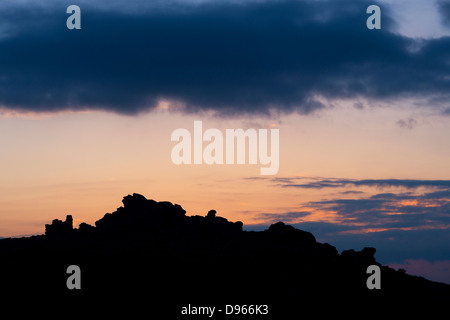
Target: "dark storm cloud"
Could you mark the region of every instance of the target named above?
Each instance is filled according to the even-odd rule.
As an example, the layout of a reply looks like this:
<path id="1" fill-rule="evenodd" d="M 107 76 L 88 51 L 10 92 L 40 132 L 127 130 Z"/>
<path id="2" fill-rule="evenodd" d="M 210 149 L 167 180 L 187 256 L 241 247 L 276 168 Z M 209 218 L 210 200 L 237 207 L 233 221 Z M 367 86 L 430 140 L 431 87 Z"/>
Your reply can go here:
<path id="1" fill-rule="evenodd" d="M 438 0 L 438 8 L 441 15 L 442 22 L 446 25 L 450 27 L 450 1 L 448 0 Z"/>
<path id="2" fill-rule="evenodd" d="M 135 114 L 155 107 L 161 98 L 183 103 L 186 111 L 212 110 L 222 113 L 267 113 L 271 107 L 286 112 L 310 113 L 325 106 L 316 97 L 386 99 L 408 96 L 432 97 L 444 101 L 449 88 L 450 66 L 447 62 L 450 49 L 450 38 L 443 38 L 424 41 L 420 50 L 411 50 L 416 41 L 390 32 L 393 25 L 388 10 L 382 7 L 382 30 L 368 30 L 365 25 L 368 16 L 365 12 L 369 2 L 361 1 L 314 1 L 217 2 L 198 4 L 178 4 L 148 6 L 144 9 L 122 10 L 116 5 L 108 10 L 82 3 L 82 30 L 67 30 L 65 26 L 67 2 L 56 2 L 46 6 L 21 8 L 10 6 L 0 12 L 0 38 L 0 106 L 15 109 L 38 111 L 51 111 L 67 109 L 104 109 L 120 113 Z"/>

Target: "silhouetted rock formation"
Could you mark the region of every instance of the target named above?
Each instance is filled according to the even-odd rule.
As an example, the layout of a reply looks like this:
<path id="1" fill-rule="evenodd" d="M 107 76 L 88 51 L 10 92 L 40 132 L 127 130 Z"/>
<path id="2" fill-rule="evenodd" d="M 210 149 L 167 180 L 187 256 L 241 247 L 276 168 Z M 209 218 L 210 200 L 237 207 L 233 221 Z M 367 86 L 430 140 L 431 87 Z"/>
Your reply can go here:
<path id="1" fill-rule="evenodd" d="M 157 202 L 153 200 L 147 200 L 144 196 L 135 193 L 125 197 L 122 201 L 124 206 L 119 208 L 113 213 L 108 213 L 102 218 L 95 222 L 96 229 L 101 232 L 118 232 L 122 233 L 127 232 L 148 232 L 154 234 L 170 231 L 180 231 L 182 230 L 191 232 L 217 232 L 225 234 L 238 232 L 242 231 L 242 222 L 233 223 L 222 217 L 216 217 L 216 211 L 211 209 L 205 217 L 197 216 L 186 217 L 186 212 L 180 205 L 167 202 Z"/>
<path id="2" fill-rule="evenodd" d="M 53 220 L 51 225 L 47 224 L 45 226 L 45 234 L 48 236 L 59 236 L 69 234 L 73 231 L 73 220 L 71 215 L 66 215 L 66 219 L 64 222 L 60 220 L 56 219 Z"/>
<path id="3" fill-rule="evenodd" d="M 274 305 L 275 311 L 288 310 L 288 306 L 276 308 L 282 303 L 294 308 L 299 301 L 305 304 L 318 301 L 322 304 L 343 300 L 384 303 L 400 297 L 416 297 L 437 301 L 450 298 L 450 286 L 406 274 L 378 264 L 374 258 L 375 248 L 365 248 L 359 252 L 352 249 L 339 253 L 332 245 L 319 243 L 312 234 L 278 222 L 261 232 L 247 232 L 242 230 L 242 222 L 231 222 L 211 210 L 204 216 L 188 216 L 181 206 L 167 202 L 156 202 L 138 194 L 123 197 L 123 206 L 112 213 L 107 213 L 92 226 L 82 222 L 77 229 L 72 226 L 72 216 L 68 215 L 64 222 L 56 219 L 49 225 L 45 225 L 45 235 L 26 238 L 0 240 L 0 274 L 9 276 L 2 281 L 2 288 L 14 292 L 34 292 L 43 299 L 59 299 L 64 302 L 80 296 L 89 299 L 107 298 L 109 303 L 118 298 L 120 304 L 146 300 L 142 295 L 143 290 L 151 290 L 160 299 L 153 304 L 169 303 L 173 307 L 198 301 L 227 304 L 269 303 Z M 82 289 L 71 291 L 66 288 L 66 268 L 73 264 L 80 266 L 82 273 Z M 382 271 L 381 290 L 369 290 L 366 285 L 368 265 L 379 265 Z"/>

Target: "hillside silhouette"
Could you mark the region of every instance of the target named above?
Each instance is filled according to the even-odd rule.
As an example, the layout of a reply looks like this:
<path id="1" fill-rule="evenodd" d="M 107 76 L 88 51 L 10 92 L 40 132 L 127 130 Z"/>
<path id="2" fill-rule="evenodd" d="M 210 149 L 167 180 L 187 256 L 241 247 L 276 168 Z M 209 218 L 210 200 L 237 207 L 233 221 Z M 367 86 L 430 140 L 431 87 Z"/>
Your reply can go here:
<path id="1" fill-rule="evenodd" d="M 361 251 L 347 250 L 340 253 L 330 244 L 317 242 L 313 235 L 280 222 L 273 224 L 265 231 L 244 231 L 242 222 L 231 222 L 211 210 L 204 216 L 187 216 L 185 210 L 179 205 L 168 202 L 156 202 L 136 193 L 123 198 L 123 206 L 112 213 L 107 213 L 92 226 L 85 223 L 74 229 L 72 216 L 68 215 L 64 221 L 56 219 L 45 226 L 45 235 L 0 240 L 0 274 L 4 275 L 1 287 L 11 297 L 26 297 L 37 303 L 44 301 L 53 305 L 89 303 L 110 311 L 101 301 L 107 301 L 107 305 L 117 308 L 133 305 L 133 311 L 139 306 L 164 310 L 174 317 L 179 314 L 180 307 L 189 304 L 205 305 L 244 304 L 269 304 L 271 308 L 270 316 L 295 313 L 298 307 L 305 308 L 314 304 L 348 306 L 355 302 L 393 307 L 401 299 L 427 301 L 438 305 L 450 297 L 450 286 L 407 274 L 376 263 L 374 248 L 365 248 Z M 81 290 L 69 290 L 66 285 L 67 276 L 66 270 L 69 265 L 78 265 L 81 270 Z M 368 265 L 378 265 L 381 269 L 381 290 L 369 290 L 365 283 L 370 275 L 366 273 Z"/>

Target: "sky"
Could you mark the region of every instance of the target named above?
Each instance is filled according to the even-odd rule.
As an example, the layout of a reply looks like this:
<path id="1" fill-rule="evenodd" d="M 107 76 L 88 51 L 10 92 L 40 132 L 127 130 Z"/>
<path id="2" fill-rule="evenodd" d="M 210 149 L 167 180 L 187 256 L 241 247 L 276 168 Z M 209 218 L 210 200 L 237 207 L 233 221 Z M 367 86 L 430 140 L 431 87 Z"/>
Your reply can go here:
<path id="1" fill-rule="evenodd" d="M 68 30 L 66 8 L 73 2 L 50 0 L 40 4 L 27 0 L 3 0 L 0 8 L 0 237 L 43 234 L 45 224 L 72 213 L 75 225 L 94 222 L 121 205 L 122 197 L 135 192 L 158 201 L 167 200 L 181 205 L 189 215 L 206 214 L 211 208 L 231 221 L 241 220 L 246 230 L 261 230 L 280 220 L 313 233 L 318 241 L 331 243 L 340 250 L 370 246 L 377 248 L 376 258 L 381 263 L 438 281 L 450 283 L 450 102 L 450 1 L 329 1 L 325 0 L 171 1 L 76 1 L 81 10 L 81 30 Z M 225 135 L 227 129 L 279 129 L 279 169 L 276 175 L 260 175 L 260 164 L 208 165 L 174 164 L 170 155 L 177 142 L 171 141 L 172 131 L 181 128 L 194 132 L 194 121 L 202 121 L 204 130 L 217 129 Z M 381 7 L 381 30 L 368 30 L 366 8 L 373 3 Z"/>

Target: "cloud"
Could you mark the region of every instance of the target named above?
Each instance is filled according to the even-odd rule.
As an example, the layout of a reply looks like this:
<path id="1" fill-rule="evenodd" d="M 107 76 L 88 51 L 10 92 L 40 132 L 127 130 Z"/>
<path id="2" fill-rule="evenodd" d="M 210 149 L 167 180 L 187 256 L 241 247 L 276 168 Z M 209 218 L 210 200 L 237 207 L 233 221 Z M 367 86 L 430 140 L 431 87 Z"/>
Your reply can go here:
<path id="1" fill-rule="evenodd" d="M 342 192 L 340 193 L 344 195 L 351 194 L 362 194 L 365 192 L 353 190 L 349 190 L 347 191 Z"/>
<path id="2" fill-rule="evenodd" d="M 286 220 L 283 212 L 259 215 L 262 225 L 247 226 L 246 230 L 262 230 L 275 221 L 284 221 L 300 229 L 313 233 L 318 241 L 331 243 L 340 251 L 352 248 L 359 249 L 368 246 L 377 248 L 377 260 L 384 264 L 406 269 L 409 273 L 419 274 L 436 281 L 448 281 L 444 277 L 446 264 L 435 263 L 435 261 L 449 261 L 450 225 L 450 180 L 384 179 L 350 179 L 302 176 L 266 178 L 266 182 L 280 188 L 289 187 L 298 188 L 302 193 L 311 188 L 315 195 L 320 191 L 322 199 L 301 203 L 293 211 L 290 207 L 286 212 Z M 420 273 L 412 270 L 417 270 L 421 266 Z"/>
<path id="3" fill-rule="evenodd" d="M 437 1 L 439 10 L 443 24 L 450 27 L 450 2 L 447 0 L 439 0 Z"/>
<path id="4" fill-rule="evenodd" d="M 222 114 L 256 113 L 267 114 L 272 110 L 308 114 L 326 107 L 326 101 L 338 98 L 393 99 L 405 97 L 428 97 L 447 102 L 450 66 L 446 62 L 446 54 L 450 49 L 450 39 L 446 37 L 422 41 L 420 49 L 410 52 L 416 41 L 390 32 L 394 24 L 387 8 L 383 8 L 383 30 L 369 30 L 365 27 L 367 6 L 374 3 L 361 0 L 349 2 L 344 6 L 335 1 L 254 1 L 158 2 L 140 7 L 144 1 L 131 1 L 126 4 L 101 2 L 104 6 L 81 1 L 82 17 L 82 30 L 67 30 L 65 26 L 67 2 L 51 2 L 52 5 L 36 5 L 26 1 L 27 11 L 10 1 L 1 9 L 0 20 L 5 34 L 0 34 L 0 106 L 11 109 L 27 111 L 47 111 L 101 109 L 126 114 L 135 114 L 156 108 L 162 100 L 182 105 L 185 112 L 213 111 Z"/>
<path id="5" fill-rule="evenodd" d="M 412 118 L 407 118 L 409 119 L 402 119 L 397 121 L 396 123 L 399 127 L 411 130 L 417 125 L 417 120 L 416 120 Z"/>
<path id="6" fill-rule="evenodd" d="M 443 279 L 444 272 L 436 272 L 445 270 L 446 264 L 430 262 L 423 262 L 420 266 L 428 266 L 419 269 L 416 261 L 421 260 L 425 261 L 448 260 L 450 237 L 450 191 L 445 198 L 439 198 L 438 194 L 432 193 L 419 197 L 408 195 L 379 194 L 365 199 L 352 199 L 348 200 L 340 199 L 312 202 L 304 205 L 310 208 L 310 215 L 303 214 L 298 217 L 306 217 L 306 221 L 299 221 L 294 214 L 288 213 L 287 220 L 283 219 L 283 212 L 276 215 L 276 221 L 284 221 L 300 229 L 313 233 L 318 241 L 330 243 L 340 251 L 352 248 L 359 250 L 367 246 L 377 248 L 377 260 L 392 267 L 405 269 L 410 273 L 424 276 L 431 280 L 448 282 L 448 278 Z M 316 211 L 335 213 L 338 217 L 339 222 L 321 221 L 311 221 L 310 219 Z M 265 230 L 268 224 L 276 222 L 267 215 L 268 222 L 264 225 L 253 225 L 246 226 L 246 230 Z M 391 216 L 392 212 L 397 213 Z M 413 199 L 418 203 L 413 203 Z"/>
<path id="7" fill-rule="evenodd" d="M 324 188 L 339 188 L 349 186 L 358 186 L 381 187 L 395 187 L 414 188 L 425 187 L 446 188 L 450 188 L 450 180 L 425 180 L 403 179 L 364 179 L 360 180 L 354 179 L 328 178 L 305 178 L 300 177 L 296 178 L 284 178 L 284 180 L 279 178 L 271 180 L 282 187 L 291 188 L 321 189 Z M 302 182 L 302 180 L 312 180 L 314 181 L 310 181 Z"/>
<path id="8" fill-rule="evenodd" d="M 326 199 L 304 203 L 299 208 L 299 212 L 310 212 L 310 215 L 295 216 L 289 214 L 288 220 L 295 223 L 314 220 L 327 222 L 338 223 L 345 227 L 340 233 L 361 233 L 380 232 L 388 230 L 401 230 L 405 231 L 423 229 L 450 229 L 450 180 L 413 180 L 391 179 L 352 179 L 309 177 L 279 177 L 268 180 L 277 186 L 284 188 L 288 187 L 304 189 L 323 189 L 327 188 L 338 189 L 337 193 L 328 194 Z M 276 218 L 282 218 L 283 214 L 279 214 Z M 357 189 L 365 187 L 364 192 Z"/>
<path id="9" fill-rule="evenodd" d="M 450 225 L 450 180 L 400 180 L 394 179 L 360 180 L 316 177 L 278 177 L 266 180 L 280 187 L 293 186 L 300 188 L 322 189 L 327 188 L 339 189 L 330 193 L 323 193 L 323 199 L 301 203 L 296 210 L 269 214 L 263 214 L 258 217 L 264 223 L 268 224 L 277 221 L 285 221 L 315 234 L 320 239 L 333 243 L 338 239 L 352 239 L 359 243 L 363 243 L 369 240 L 377 243 L 381 241 L 388 247 L 398 241 L 400 235 L 414 244 L 419 237 L 422 242 L 415 244 L 419 247 L 424 240 L 428 243 L 428 248 L 435 245 L 430 242 L 430 234 L 449 233 Z M 445 242 L 438 240 L 439 247 L 446 246 Z M 400 247 L 405 247 L 409 242 L 405 240 Z M 418 250 L 423 254 L 425 249 Z M 357 189 L 364 188 L 364 192 Z M 421 257 L 419 253 L 416 257 Z"/>
<path id="10" fill-rule="evenodd" d="M 437 229 L 450 229 L 450 193 L 448 190 L 445 194 L 440 191 L 439 196 L 433 192 L 418 196 L 407 194 L 378 194 L 367 198 L 355 199 L 337 199 L 312 202 L 306 205 L 316 210 L 333 212 L 341 223 L 353 226 L 358 226 L 358 229 L 350 229 L 346 232 L 375 232 L 389 230 Z"/>

